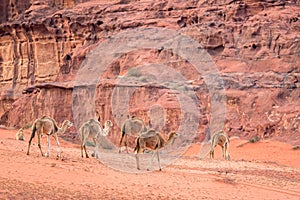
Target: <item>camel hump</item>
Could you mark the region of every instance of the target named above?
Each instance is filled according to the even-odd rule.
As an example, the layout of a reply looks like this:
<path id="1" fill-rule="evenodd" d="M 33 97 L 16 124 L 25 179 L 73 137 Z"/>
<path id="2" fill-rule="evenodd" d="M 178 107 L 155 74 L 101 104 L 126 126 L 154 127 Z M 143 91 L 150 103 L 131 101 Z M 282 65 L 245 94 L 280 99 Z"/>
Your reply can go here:
<path id="1" fill-rule="evenodd" d="M 227 135 L 224 131 L 220 130 L 222 131 L 219 131 L 215 134 L 213 135 L 212 142 L 214 144 L 220 143 L 223 144 L 228 142 L 229 144 L 229 139 Z"/>
<path id="2" fill-rule="evenodd" d="M 142 132 L 139 137 L 142 138 L 147 138 L 152 137 L 160 134 L 153 129 L 151 129 L 145 132 Z"/>
<path id="3" fill-rule="evenodd" d="M 222 130 L 221 130 L 216 133 L 217 134 L 224 134 L 226 133 Z"/>
<path id="4" fill-rule="evenodd" d="M 43 122 L 47 121 L 53 124 L 54 130 L 52 131 L 57 132 L 58 130 L 57 122 L 52 118 L 48 116 L 45 115 L 41 117 L 40 120 L 45 121 Z"/>
<path id="5" fill-rule="evenodd" d="M 99 124 L 100 126 L 100 122 L 97 120 L 93 118 L 90 118 L 87 122 L 91 124 L 95 123 L 93 124 Z"/>
<path id="6" fill-rule="evenodd" d="M 212 136 L 217 137 L 223 137 L 221 136 L 225 137 L 228 137 L 226 133 L 222 130 L 221 130 L 217 132 Z"/>

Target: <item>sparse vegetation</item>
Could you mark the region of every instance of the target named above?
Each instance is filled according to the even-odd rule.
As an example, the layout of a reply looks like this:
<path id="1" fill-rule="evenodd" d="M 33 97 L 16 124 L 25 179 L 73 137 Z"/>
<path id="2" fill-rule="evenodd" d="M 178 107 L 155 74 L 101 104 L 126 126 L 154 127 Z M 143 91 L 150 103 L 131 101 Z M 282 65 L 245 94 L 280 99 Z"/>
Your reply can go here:
<path id="1" fill-rule="evenodd" d="M 140 81 L 144 83 L 149 82 L 147 78 L 148 77 L 142 76 L 140 79 Z"/>
<path id="2" fill-rule="evenodd" d="M 136 68 L 130 68 L 128 71 L 127 75 L 130 77 L 139 77 L 143 74 Z"/>
<path id="3" fill-rule="evenodd" d="M 300 145 L 296 145 L 291 148 L 294 150 L 300 150 Z"/>
<path id="4" fill-rule="evenodd" d="M 95 144 L 93 142 L 87 141 L 86 144 L 86 146 L 93 147 L 95 147 Z"/>
<path id="5" fill-rule="evenodd" d="M 253 137 L 249 139 L 250 144 L 251 143 L 255 143 L 259 141 L 260 140 L 258 136 L 259 135 L 254 135 Z"/>
<path id="6" fill-rule="evenodd" d="M 177 82 L 170 82 L 170 84 L 169 82 L 167 86 L 171 89 L 175 90 L 179 90 L 180 86 Z"/>
<path id="7" fill-rule="evenodd" d="M 188 96 L 194 100 L 194 101 L 198 101 L 198 98 L 195 92 L 191 91 L 192 92 L 188 92 Z"/>

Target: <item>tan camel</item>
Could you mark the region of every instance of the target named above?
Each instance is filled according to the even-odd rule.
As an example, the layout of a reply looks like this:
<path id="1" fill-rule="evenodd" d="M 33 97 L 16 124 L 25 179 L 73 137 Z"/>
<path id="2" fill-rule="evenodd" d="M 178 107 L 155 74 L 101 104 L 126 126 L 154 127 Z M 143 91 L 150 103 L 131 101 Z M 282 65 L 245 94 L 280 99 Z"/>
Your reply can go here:
<path id="1" fill-rule="evenodd" d="M 60 156 L 60 145 L 58 139 L 58 133 L 63 134 L 66 130 L 68 128 L 74 125 L 73 124 L 73 123 L 68 120 L 64 120 L 62 124 L 61 128 L 57 126 L 57 124 L 55 120 L 47 116 L 43 116 L 35 121 L 32 127 L 32 130 L 31 135 L 29 141 L 27 155 L 29 155 L 29 152 L 32 139 L 35 137 L 35 133 L 37 133 L 38 139 L 38 146 L 42 155 L 43 156 L 44 156 L 41 147 L 41 137 L 45 134 L 47 135 L 48 149 L 47 154 L 46 152 L 45 156 L 49 157 L 50 155 L 50 136 L 52 135 L 55 139 L 58 147 L 57 152 L 57 158 L 61 157 Z"/>
<path id="2" fill-rule="evenodd" d="M 286 118 L 286 114 L 281 115 L 276 111 L 272 110 L 271 112 L 265 112 L 266 115 L 269 122 L 262 125 L 260 124 L 259 123 L 256 127 L 256 131 L 257 135 L 260 140 L 264 141 L 265 137 L 268 137 L 273 134 L 280 130 L 281 128 L 280 124 L 284 124 L 282 126 L 284 129 L 284 125 L 287 125 L 287 121 L 282 119 Z"/>
<path id="3" fill-rule="evenodd" d="M 85 152 L 86 158 L 89 158 L 86 148 L 86 143 L 88 138 L 91 137 L 93 140 L 95 147 L 94 153 L 91 155 L 94 155 L 97 159 L 98 157 L 98 150 L 100 142 L 101 135 L 103 136 L 107 136 L 110 130 L 110 129 L 113 125 L 113 123 L 109 120 L 107 120 L 104 124 L 104 128 L 102 128 L 99 122 L 100 121 L 98 121 L 94 119 L 90 119 L 82 125 L 79 130 L 79 132 L 81 140 L 81 157 L 83 157 L 83 149 Z"/>
<path id="4" fill-rule="evenodd" d="M 121 153 L 122 142 L 125 136 L 125 140 L 124 142 L 126 150 L 127 154 L 128 152 L 127 142 L 128 138 L 128 134 L 131 134 L 135 136 L 140 136 L 138 135 L 142 132 L 146 132 L 147 130 L 146 126 L 143 120 L 136 117 L 133 117 L 126 119 L 121 127 L 121 136 L 119 144 L 119 153 Z"/>
<path id="5" fill-rule="evenodd" d="M 222 157 L 226 159 L 226 160 L 230 160 L 229 149 L 229 143 L 230 141 L 227 135 L 224 131 L 219 131 L 213 135 L 211 143 L 210 158 L 214 158 L 214 148 L 218 145 L 222 147 Z"/>
<path id="6" fill-rule="evenodd" d="M 25 141 L 25 137 L 23 132 L 23 128 L 20 128 L 16 134 L 15 139 L 18 140 Z"/>
<path id="7" fill-rule="evenodd" d="M 157 155 L 159 169 L 161 172 L 161 168 L 159 154 L 158 150 L 173 142 L 179 135 L 178 133 L 174 132 L 173 131 L 168 134 L 168 139 L 166 140 L 163 138 L 161 134 L 152 129 L 148 130 L 149 131 L 144 132 L 137 138 L 136 142 L 136 146 L 134 150 L 134 151 L 136 155 L 137 169 L 140 170 L 139 159 L 139 154 L 143 152 L 146 149 L 153 151 L 153 156 L 152 154 L 150 169 L 152 166 L 152 164 L 154 156 Z M 149 170 L 149 169 L 150 168 L 146 169 Z"/>

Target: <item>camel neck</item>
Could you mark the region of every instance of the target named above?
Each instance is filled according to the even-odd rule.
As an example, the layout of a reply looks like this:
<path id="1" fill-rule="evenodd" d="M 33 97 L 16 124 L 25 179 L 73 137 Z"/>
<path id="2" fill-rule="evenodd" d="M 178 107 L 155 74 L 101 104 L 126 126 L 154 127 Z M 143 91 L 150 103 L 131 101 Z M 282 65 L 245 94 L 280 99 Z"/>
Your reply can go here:
<path id="1" fill-rule="evenodd" d="M 58 127 L 58 132 L 61 132 L 59 133 L 65 132 L 65 131 L 67 128 L 67 123 L 64 121 L 61 127 Z"/>
<path id="2" fill-rule="evenodd" d="M 172 144 L 172 142 L 175 138 L 169 135 L 167 141 L 165 142 L 165 146 L 169 145 L 171 142 Z"/>
<path id="3" fill-rule="evenodd" d="M 103 130 L 103 134 L 105 137 L 108 133 L 110 129 L 110 126 L 106 124 L 105 125 Z"/>

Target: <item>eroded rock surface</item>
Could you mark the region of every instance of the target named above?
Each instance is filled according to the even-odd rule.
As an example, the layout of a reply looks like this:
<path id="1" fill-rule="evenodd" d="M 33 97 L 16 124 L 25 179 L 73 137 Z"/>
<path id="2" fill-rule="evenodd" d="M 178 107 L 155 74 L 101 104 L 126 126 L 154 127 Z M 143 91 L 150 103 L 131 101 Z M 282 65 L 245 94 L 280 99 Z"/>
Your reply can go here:
<path id="1" fill-rule="evenodd" d="M 51 115 L 60 123 L 66 118 L 72 119 L 72 104 L 74 100 L 72 93 L 77 71 L 90 51 L 113 35 L 128 30 L 143 27 L 151 27 L 166 28 L 179 31 L 200 43 L 213 59 L 224 82 L 227 98 L 227 107 L 225 127 L 229 134 L 248 138 L 257 133 L 278 138 L 291 143 L 299 143 L 300 115 L 300 35 L 300 4 L 298 0 L 282 1 L 278 0 L 268 1 L 245 0 L 243 1 L 227 0 L 177 1 L 143 1 L 99 1 L 77 0 L 59 1 L 55 0 L 22 2 L 11 0 L 2 0 L 0 22 L 0 76 L 1 96 L 0 107 L 1 125 L 20 127 L 28 126 L 37 118 L 43 115 Z M 200 123 L 196 134 L 195 141 L 205 140 L 210 120 L 210 95 L 202 76 L 196 76 L 191 65 L 173 52 L 163 49 L 133 51 L 121 56 L 109 65 L 101 78 L 106 80 L 98 85 L 95 94 L 95 108 L 101 120 L 118 118 L 112 111 L 111 97 L 120 77 L 124 76 L 133 67 L 156 61 L 177 69 L 189 80 L 188 85 L 195 94 L 199 102 Z M 168 89 L 151 83 L 145 79 L 148 84 L 141 84 L 130 100 L 130 114 L 144 118 L 147 124 L 161 125 L 157 120 L 151 121 L 148 111 L 158 104 L 165 108 L 165 125 L 160 128 L 164 131 L 178 128 L 181 114 L 180 107 L 175 94 Z M 115 142 L 119 136 L 119 126 L 115 126 L 111 136 Z M 260 124 L 264 128 L 257 128 Z M 76 130 L 69 134 L 75 134 Z"/>

